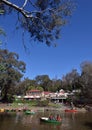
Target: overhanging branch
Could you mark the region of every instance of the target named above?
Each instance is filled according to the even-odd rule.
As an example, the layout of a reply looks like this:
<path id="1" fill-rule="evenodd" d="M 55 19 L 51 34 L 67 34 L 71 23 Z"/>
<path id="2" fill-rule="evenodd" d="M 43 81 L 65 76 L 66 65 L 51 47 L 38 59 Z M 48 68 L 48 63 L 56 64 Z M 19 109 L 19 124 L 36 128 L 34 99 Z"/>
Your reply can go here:
<path id="1" fill-rule="evenodd" d="M 24 4 L 23 4 L 22 8 L 6 0 L 1 0 L 1 2 L 10 7 L 11 7 L 19 12 L 26 18 L 31 18 L 32 20 L 33 17 L 32 12 L 29 12 L 23 9 L 23 7 L 27 4 L 28 0 L 25 0 Z M 38 17 L 35 16 L 35 19 L 38 19 L 45 28 L 49 31 L 50 31 L 50 29 L 46 27 L 46 26 L 43 21 L 43 20 Z M 36 12 L 37 12 L 37 11 L 36 10 Z M 38 12 L 39 12 L 39 11 L 38 10 Z"/>
<path id="2" fill-rule="evenodd" d="M 25 7 L 28 1 L 29 0 L 25 0 L 25 1 L 22 7 L 23 9 Z"/>
<path id="3" fill-rule="evenodd" d="M 6 0 L 1 0 L 1 2 L 10 7 L 11 7 L 16 10 L 20 12 L 24 17 L 28 18 L 32 18 L 33 17 L 30 12 L 26 11 L 22 8 L 21 8 L 18 6 Z M 30 15 L 28 15 L 29 12 Z"/>

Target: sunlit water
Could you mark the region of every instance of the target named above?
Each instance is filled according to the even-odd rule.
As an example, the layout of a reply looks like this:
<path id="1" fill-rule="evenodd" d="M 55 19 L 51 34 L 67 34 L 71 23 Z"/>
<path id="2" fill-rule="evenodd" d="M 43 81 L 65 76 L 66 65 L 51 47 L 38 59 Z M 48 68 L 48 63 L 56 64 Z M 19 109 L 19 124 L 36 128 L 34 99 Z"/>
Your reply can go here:
<path id="1" fill-rule="evenodd" d="M 0 130 L 92 130 L 92 111 L 91 113 L 89 112 L 81 113 L 83 112 L 72 113 L 68 113 L 57 111 L 46 111 L 46 110 L 43 112 L 36 112 L 36 114 L 32 115 L 25 115 L 25 113 L 21 112 L 19 112 L 15 113 L 17 112 L 0 113 Z M 47 118 L 50 114 L 51 112 L 54 115 L 60 114 L 62 118 L 62 124 L 60 125 L 51 124 L 40 122 L 40 119 L 38 119 L 42 116 L 46 116 Z"/>

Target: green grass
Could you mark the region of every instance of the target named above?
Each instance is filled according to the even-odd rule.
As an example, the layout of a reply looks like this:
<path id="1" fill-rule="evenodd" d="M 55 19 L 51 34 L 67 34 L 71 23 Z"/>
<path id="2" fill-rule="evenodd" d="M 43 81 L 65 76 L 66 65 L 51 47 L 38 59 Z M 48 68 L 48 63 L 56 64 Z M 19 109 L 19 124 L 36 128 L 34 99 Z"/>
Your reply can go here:
<path id="1" fill-rule="evenodd" d="M 16 108 L 17 107 L 21 106 L 25 106 L 29 107 L 36 106 L 40 107 L 41 105 L 41 107 L 43 106 L 46 107 L 44 106 L 48 107 L 52 107 L 59 108 L 62 106 L 60 104 L 56 104 L 51 102 L 48 102 L 48 100 L 43 101 L 31 100 L 17 100 L 13 102 L 12 105 L 12 106 Z"/>

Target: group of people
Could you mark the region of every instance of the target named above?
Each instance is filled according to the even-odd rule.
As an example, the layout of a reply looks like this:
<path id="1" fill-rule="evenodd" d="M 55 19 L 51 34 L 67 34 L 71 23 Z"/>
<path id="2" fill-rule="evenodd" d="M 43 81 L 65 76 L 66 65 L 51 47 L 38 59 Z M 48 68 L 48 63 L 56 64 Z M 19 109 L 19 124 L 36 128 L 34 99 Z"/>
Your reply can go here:
<path id="1" fill-rule="evenodd" d="M 55 117 L 51 114 L 49 117 L 50 121 L 51 120 L 61 121 L 61 118 L 59 114 Z"/>

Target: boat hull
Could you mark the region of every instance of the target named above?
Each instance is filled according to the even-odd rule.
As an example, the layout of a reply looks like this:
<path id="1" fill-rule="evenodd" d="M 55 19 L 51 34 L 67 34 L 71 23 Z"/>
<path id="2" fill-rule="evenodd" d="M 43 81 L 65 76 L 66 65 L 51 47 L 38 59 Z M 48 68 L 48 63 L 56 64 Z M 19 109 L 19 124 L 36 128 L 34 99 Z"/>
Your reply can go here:
<path id="1" fill-rule="evenodd" d="M 61 124 L 61 121 L 52 120 L 48 120 L 50 119 L 46 117 L 42 117 L 41 116 L 40 121 L 47 123 L 56 124 Z"/>
<path id="2" fill-rule="evenodd" d="M 77 112 L 77 110 L 75 109 L 65 109 L 65 112 Z"/>
<path id="3" fill-rule="evenodd" d="M 25 111 L 26 116 L 27 115 L 31 115 L 35 114 L 35 112 L 27 111 Z"/>

